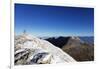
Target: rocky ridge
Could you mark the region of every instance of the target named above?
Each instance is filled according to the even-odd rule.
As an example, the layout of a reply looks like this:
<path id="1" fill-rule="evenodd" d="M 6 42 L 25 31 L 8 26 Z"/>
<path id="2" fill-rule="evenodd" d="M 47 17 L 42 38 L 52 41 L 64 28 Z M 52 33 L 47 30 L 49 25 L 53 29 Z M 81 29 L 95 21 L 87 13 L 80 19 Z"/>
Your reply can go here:
<path id="1" fill-rule="evenodd" d="M 15 46 L 14 50 L 15 48 L 14 54 L 15 60 L 14 58 L 15 65 L 19 65 L 34 64 L 46 64 L 61 63 L 72 62 L 76 62 L 76 60 L 75 60 L 70 56 L 62 50 L 59 48 L 55 46 L 49 42 L 45 40 L 37 38 L 38 37 L 33 37 L 32 35 L 24 34 L 20 35 L 15 36 L 15 42 L 14 40 L 15 44 L 14 48 Z"/>

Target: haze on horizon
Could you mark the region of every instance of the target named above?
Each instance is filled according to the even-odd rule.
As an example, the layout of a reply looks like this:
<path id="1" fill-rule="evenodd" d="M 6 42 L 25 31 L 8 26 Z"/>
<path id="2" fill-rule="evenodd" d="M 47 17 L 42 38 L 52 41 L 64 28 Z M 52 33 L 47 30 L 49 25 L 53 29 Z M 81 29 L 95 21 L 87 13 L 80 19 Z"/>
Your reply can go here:
<path id="1" fill-rule="evenodd" d="M 28 31 L 26 32 L 32 34 L 35 36 L 93 36 L 94 34 L 94 10 L 93 8 L 71 7 L 66 7 L 54 6 L 50 6 L 44 5 L 46 6 L 40 5 L 24 4 L 15 4 L 15 33 L 17 34 L 21 34 L 24 30 Z"/>

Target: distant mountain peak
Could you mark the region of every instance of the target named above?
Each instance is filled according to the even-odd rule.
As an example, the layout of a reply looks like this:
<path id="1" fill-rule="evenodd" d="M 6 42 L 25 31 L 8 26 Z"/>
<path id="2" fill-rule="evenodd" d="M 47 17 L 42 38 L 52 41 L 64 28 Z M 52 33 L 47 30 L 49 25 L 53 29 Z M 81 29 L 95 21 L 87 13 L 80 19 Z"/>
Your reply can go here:
<path id="1" fill-rule="evenodd" d="M 67 46 L 81 46 L 81 42 L 82 44 L 83 42 L 79 37 L 75 36 L 71 36 L 68 41 L 63 47 L 63 49 Z"/>
<path id="2" fill-rule="evenodd" d="M 77 36 L 71 36 L 70 39 L 77 40 L 81 41 L 79 40 L 81 39 Z"/>

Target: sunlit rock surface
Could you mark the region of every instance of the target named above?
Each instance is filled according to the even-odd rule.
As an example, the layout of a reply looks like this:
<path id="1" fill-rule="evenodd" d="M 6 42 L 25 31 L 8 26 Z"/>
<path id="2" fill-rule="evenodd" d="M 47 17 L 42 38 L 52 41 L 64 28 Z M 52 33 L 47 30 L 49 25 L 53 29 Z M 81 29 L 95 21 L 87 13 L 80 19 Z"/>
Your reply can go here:
<path id="1" fill-rule="evenodd" d="M 49 41 L 44 40 L 34 37 L 31 35 L 25 34 L 21 34 L 23 35 L 19 35 L 15 36 L 15 46 L 14 50 L 15 48 L 14 56 L 15 58 L 14 59 L 15 65 L 19 65 L 34 64 L 46 64 L 61 63 L 72 62 L 76 62 L 72 57 L 67 54 L 59 48 L 48 42 Z"/>

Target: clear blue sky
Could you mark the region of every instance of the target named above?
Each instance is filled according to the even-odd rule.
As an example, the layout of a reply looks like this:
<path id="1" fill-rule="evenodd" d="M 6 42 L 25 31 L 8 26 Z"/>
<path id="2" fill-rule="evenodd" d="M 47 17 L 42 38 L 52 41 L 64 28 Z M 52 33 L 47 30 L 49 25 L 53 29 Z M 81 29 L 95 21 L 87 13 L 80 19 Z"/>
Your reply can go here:
<path id="1" fill-rule="evenodd" d="M 18 34 L 22 33 L 24 29 L 25 30 L 28 31 L 26 32 L 32 34 L 36 36 L 72 36 L 70 35 L 79 36 L 93 36 L 94 34 L 94 9 L 92 8 L 88 8 L 72 7 L 67 7 L 51 6 L 36 5 L 26 4 L 15 4 L 15 33 Z"/>

